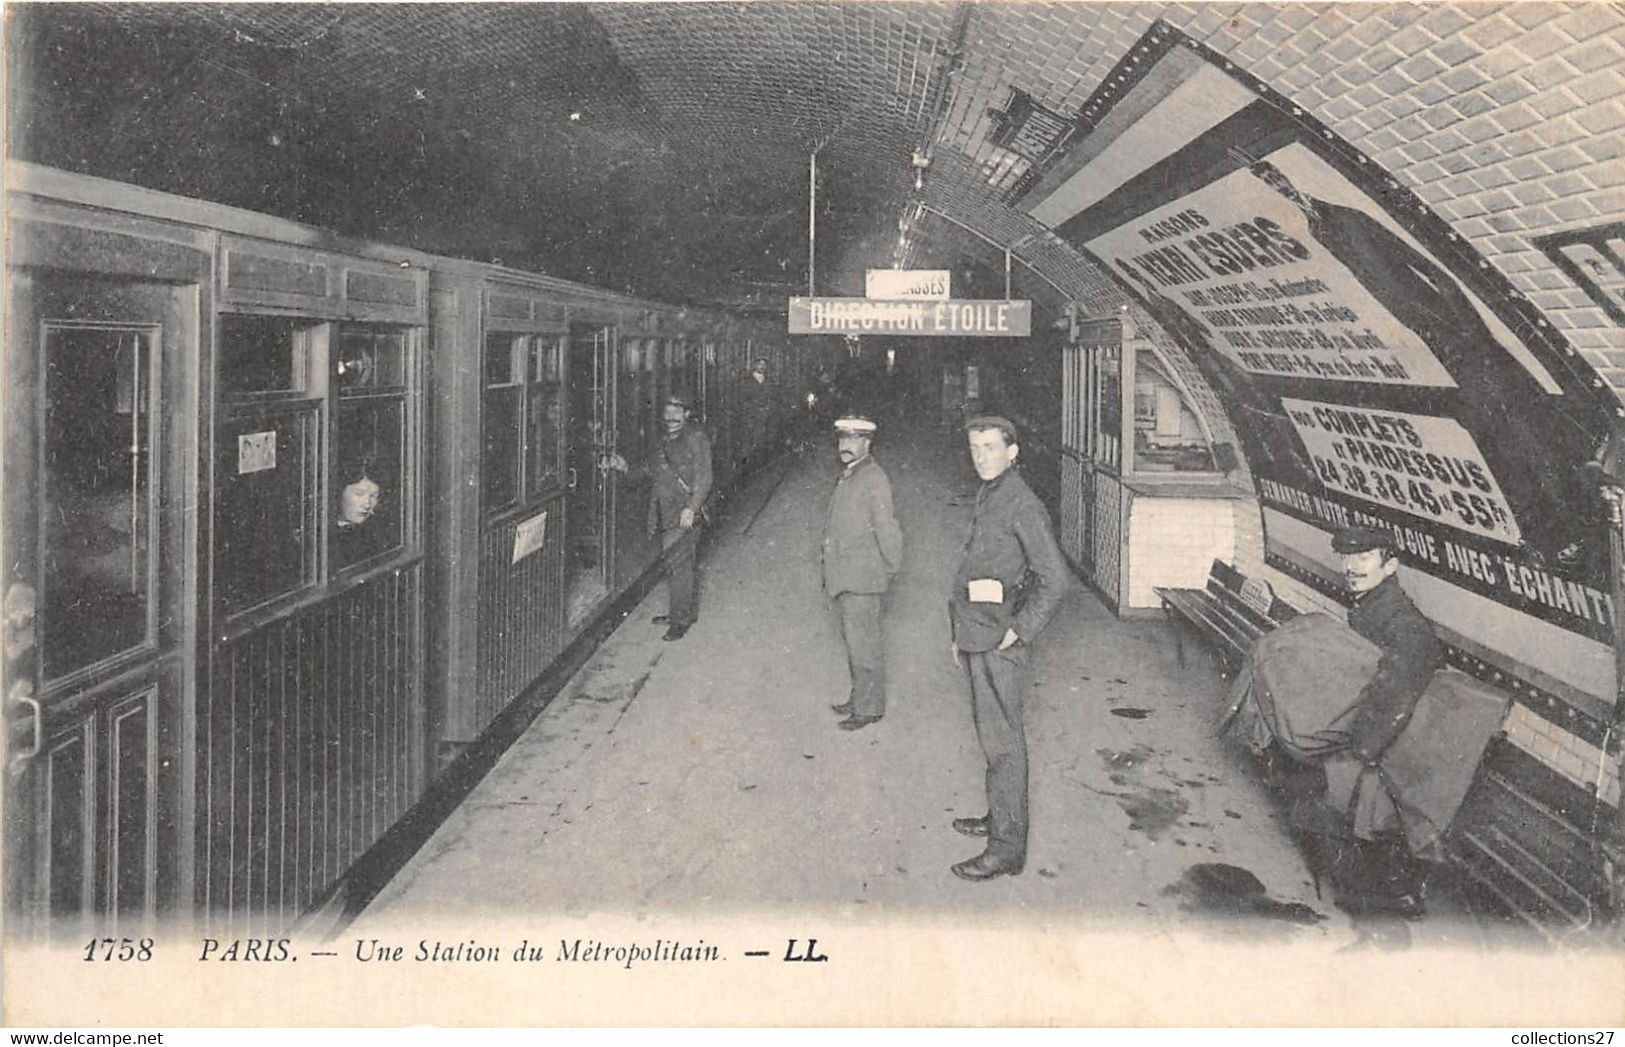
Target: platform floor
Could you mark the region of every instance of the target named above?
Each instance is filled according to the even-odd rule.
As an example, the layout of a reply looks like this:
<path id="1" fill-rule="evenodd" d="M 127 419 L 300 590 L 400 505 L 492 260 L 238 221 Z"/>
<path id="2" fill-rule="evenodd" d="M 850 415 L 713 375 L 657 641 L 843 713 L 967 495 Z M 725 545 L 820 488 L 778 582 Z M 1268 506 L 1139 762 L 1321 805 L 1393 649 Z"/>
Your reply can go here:
<path id="1" fill-rule="evenodd" d="M 951 818 L 983 812 L 982 771 L 965 680 L 949 658 L 944 598 L 963 538 L 975 482 L 960 434 L 923 423 L 894 425 L 875 453 L 891 477 L 906 543 L 906 564 L 886 609 L 890 707 L 883 722 L 855 733 L 840 732 L 829 706 L 846 698 L 848 673 L 833 616 L 819 585 L 819 539 L 837 467 L 832 438 L 785 455 L 751 482 L 724 514 L 702 563 L 701 619 L 683 641 L 665 644 L 650 617 L 664 611 L 664 587 L 656 587 L 359 920 L 354 931 L 413 917 L 750 912 L 787 907 L 824 913 L 933 913 L 958 920 L 1018 911 L 1034 919 L 1063 914 L 1157 935 L 1194 931 L 1244 941 L 1299 942 L 1329 951 L 1371 942 L 1369 933 L 1316 894 L 1304 861 L 1283 828 L 1284 815 L 1240 747 L 1213 734 L 1226 686 L 1201 654 L 1179 667 L 1169 626 L 1157 618 L 1117 619 L 1080 583 L 1073 588 L 1039 644 L 1029 724 L 1032 829 L 1027 871 L 983 884 L 959 881 L 948 867 L 981 849 L 949 828 Z M 1382 947 L 1428 942 L 1479 947 L 1499 929 L 1437 897 L 1428 919 L 1381 934 Z M 1195 867 L 1217 863 L 1222 883 L 1256 876 L 1264 894 L 1216 891 Z"/>

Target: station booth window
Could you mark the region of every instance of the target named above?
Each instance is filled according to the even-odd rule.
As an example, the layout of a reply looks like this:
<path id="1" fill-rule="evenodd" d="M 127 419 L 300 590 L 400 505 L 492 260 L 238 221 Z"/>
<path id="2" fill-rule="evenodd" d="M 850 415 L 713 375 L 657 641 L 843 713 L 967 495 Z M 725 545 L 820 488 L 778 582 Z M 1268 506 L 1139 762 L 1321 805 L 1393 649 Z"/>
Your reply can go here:
<path id="1" fill-rule="evenodd" d="M 1137 336 L 1121 319 L 1081 323 L 1077 339 L 1064 352 L 1063 380 L 1061 536 L 1063 547 L 1107 602 L 1120 611 L 1156 607 L 1155 586 L 1202 587 L 1214 558 L 1233 559 L 1237 517 L 1250 495 L 1219 465 L 1225 454 L 1215 449 L 1211 428 L 1159 344 Z"/>
<path id="2" fill-rule="evenodd" d="M 518 506 L 527 506 L 560 487 L 563 478 L 565 408 L 563 374 L 564 335 L 493 332 L 486 336 L 484 351 L 484 387 L 482 409 L 482 505 L 487 518 Z"/>
<path id="3" fill-rule="evenodd" d="M 247 314 L 223 314 L 218 333 L 219 416 L 215 469 L 216 494 L 214 576 L 217 599 L 228 616 L 254 610 L 400 554 L 411 542 L 408 507 L 416 492 L 410 452 L 418 337 L 415 327 Z"/>

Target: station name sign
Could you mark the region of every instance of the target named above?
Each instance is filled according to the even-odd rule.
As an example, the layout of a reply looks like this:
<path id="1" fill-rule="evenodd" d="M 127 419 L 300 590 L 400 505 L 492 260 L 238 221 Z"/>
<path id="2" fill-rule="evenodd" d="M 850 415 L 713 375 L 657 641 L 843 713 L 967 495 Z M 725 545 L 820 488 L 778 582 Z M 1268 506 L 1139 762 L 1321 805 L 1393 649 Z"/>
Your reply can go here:
<path id="1" fill-rule="evenodd" d="M 1026 337 L 1031 331 L 1031 300 L 943 300 L 884 301 L 861 298 L 792 297 L 789 301 L 788 334 L 861 334 L 950 337 Z"/>
<path id="2" fill-rule="evenodd" d="M 884 300 L 917 299 L 946 300 L 950 298 L 950 271 L 938 269 L 927 270 L 877 269 L 867 269 L 866 274 L 866 298 Z"/>

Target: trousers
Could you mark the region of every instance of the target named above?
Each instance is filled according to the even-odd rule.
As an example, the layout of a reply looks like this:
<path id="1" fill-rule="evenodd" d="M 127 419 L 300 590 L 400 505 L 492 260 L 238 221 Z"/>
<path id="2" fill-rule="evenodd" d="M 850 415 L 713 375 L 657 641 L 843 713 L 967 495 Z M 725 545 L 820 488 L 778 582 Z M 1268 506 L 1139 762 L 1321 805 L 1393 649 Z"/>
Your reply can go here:
<path id="1" fill-rule="evenodd" d="M 973 717 L 978 738 L 986 761 L 986 790 L 990 827 L 988 853 L 1024 865 L 1028 832 L 1028 759 L 1024 725 L 1024 711 L 1029 682 L 1030 647 L 1017 643 L 1004 651 L 963 652 L 971 689 Z"/>
<path id="2" fill-rule="evenodd" d="M 883 642 L 880 617 L 882 595 L 877 594 L 845 592 L 835 597 L 847 653 L 851 683 L 851 700 L 854 716 L 879 717 L 885 712 L 885 683 Z"/>
<path id="3" fill-rule="evenodd" d="M 661 533 L 662 548 L 667 551 L 668 623 L 674 626 L 691 626 L 697 619 L 696 553 L 699 531 L 698 526 L 687 530 L 677 527 L 663 529 Z"/>

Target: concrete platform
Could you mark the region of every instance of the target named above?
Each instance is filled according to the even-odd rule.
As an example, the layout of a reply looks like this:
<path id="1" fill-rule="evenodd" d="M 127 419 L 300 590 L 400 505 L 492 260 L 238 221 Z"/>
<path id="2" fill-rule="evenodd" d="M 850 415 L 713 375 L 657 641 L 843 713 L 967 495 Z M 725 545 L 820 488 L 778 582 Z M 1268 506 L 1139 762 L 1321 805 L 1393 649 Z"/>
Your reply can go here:
<path id="1" fill-rule="evenodd" d="M 1156 937 L 1194 932 L 1235 942 L 1297 943 L 1328 951 L 1377 943 L 1483 944 L 1501 932 L 1443 898 L 1426 920 L 1370 933 L 1317 896 L 1305 863 L 1283 829 L 1283 815 L 1240 746 L 1214 737 L 1226 687 L 1203 657 L 1179 667 L 1169 626 L 1156 619 L 1118 620 L 1078 583 L 1039 643 L 1029 719 L 1032 823 L 1029 862 L 1024 875 L 976 884 L 959 881 L 948 868 L 981 848 L 950 829 L 951 818 L 983 812 L 982 769 L 964 676 L 950 661 L 944 599 L 964 537 L 975 480 L 959 433 L 905 422 L 875 448 L 891 478 L 906 544 L 906 565 L 886 608 L 890 706 L 883 722 L 854 733 L 839 732 L 830 706 L 848 695 L 844 653 L 818 575 L 819 538 L 837 467 L 831 439 L 781 457 L 734 500 L 702 562 L 701 620 L 681 642 L 663 643 L 651 617 L 665 610 L 658 586 L 359 920 L 353 932 L 427 916 L 501 919 L 505 914 L 702 914 L 796 910 L 832 914 L 926 914 L 964 921 L 1018 913 L 1031 920 L 1061 918 Z"/>

